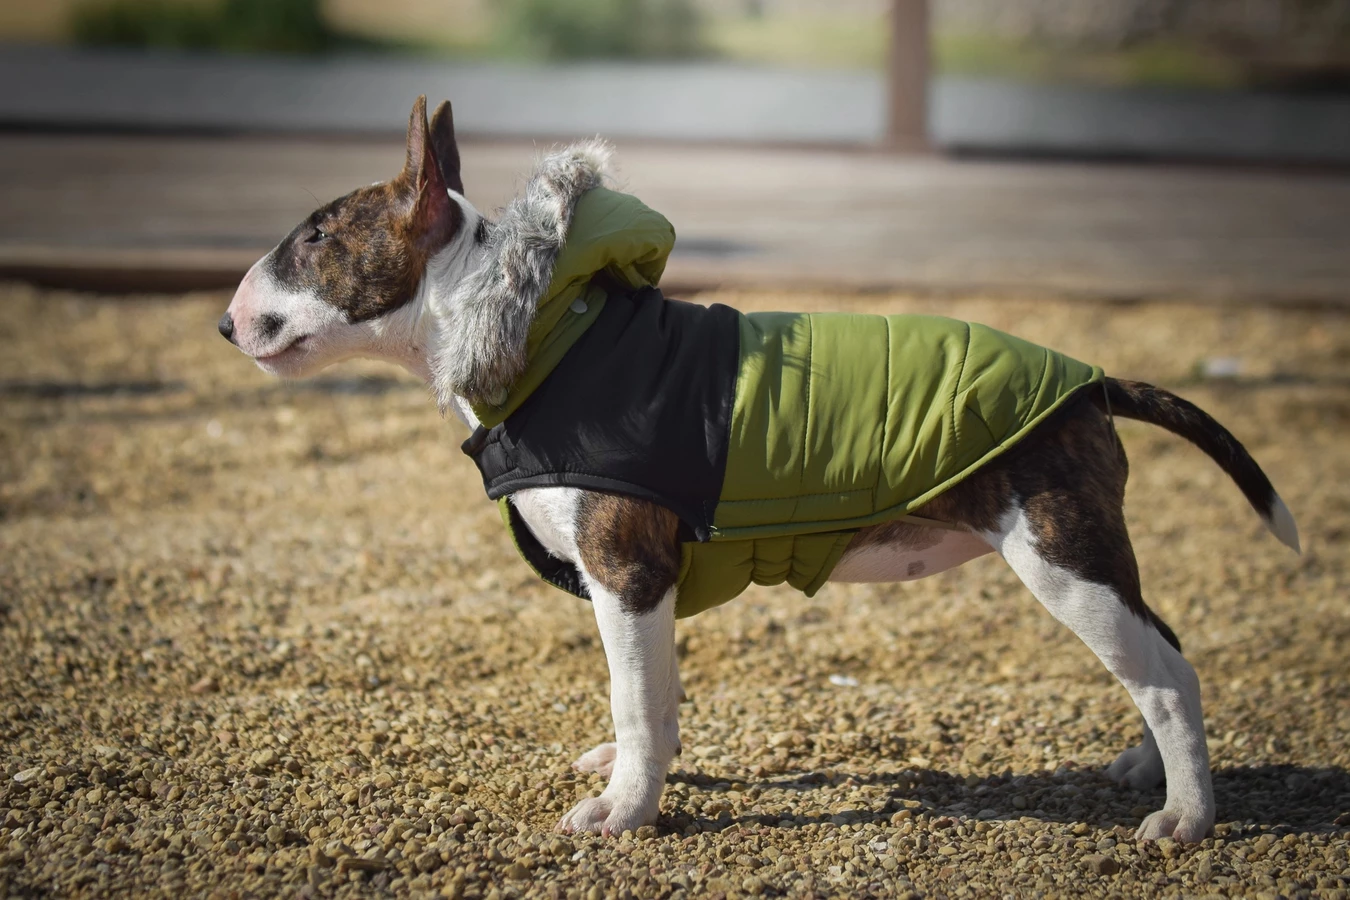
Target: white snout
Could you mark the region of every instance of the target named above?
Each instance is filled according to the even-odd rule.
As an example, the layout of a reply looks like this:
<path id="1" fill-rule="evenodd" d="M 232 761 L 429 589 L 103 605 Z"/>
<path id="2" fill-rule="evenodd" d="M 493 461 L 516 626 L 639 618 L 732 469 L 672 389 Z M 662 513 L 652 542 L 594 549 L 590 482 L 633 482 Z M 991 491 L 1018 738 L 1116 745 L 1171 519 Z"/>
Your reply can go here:
<path id="1" fill-rule="evenodd" d="M 316 352 L 326 332 L 342 322 L 340 314 L 309 291 L 299 290 L 280 284 L 269 269 L 270 254 L 252 266 L 241 282 L 226 311 L 233 323 L 233 341 L 239 349 L 254 359 L 263 370 L 275 375 L 297 376 L 325 364 Z"/>

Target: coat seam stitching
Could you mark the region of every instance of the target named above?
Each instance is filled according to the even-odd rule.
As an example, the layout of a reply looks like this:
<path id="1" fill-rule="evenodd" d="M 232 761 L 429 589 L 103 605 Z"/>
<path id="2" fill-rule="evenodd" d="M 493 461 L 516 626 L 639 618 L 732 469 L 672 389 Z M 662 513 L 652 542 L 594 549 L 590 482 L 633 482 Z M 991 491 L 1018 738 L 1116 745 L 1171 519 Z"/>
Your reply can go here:
<path id="1" fill-rule="evenodd" d="M 954 447 L 958 439 L 957 433 L 956 401 L 957 397 L 961 392 L 961 388 L 965 367 L 969 356 L 972 337 L 972 327 L 970 323 L 965 323 L 965 343 L 949 406 L 950 414 L 949 423 L 950 433 L 949 437 Z"/>
<path id="2" fill-rule="evenodd" d="M 886 333 L 885 362 L 885 379 L 881 388 L 881 445 L 877 450 L 877 474 L 872 493 L 872 511 L 875 512 L 878 502 L 882 478 L 885 471 L 885 451 L 889 421 L 889 394 L 892 339 L 891 335 L 892 321 L 889 317 L 885 317 Z"/>
<path id="3" fill-rule="evenodd" d="M 807 467 L 807 450 L 811 425 L 811 410 L 814 344 L 814 324 L 812 314 L 806 314 L 808 340 L 805 391 L 805 414 L 802 432 L 801 449 L 801 461 L 798 478 L 798 495 L 794 500 L 793 509 L 789 520 L 795 520 L 797 513 L 798 501 L 802 495 L 800 491 L 805 486 Z"/>

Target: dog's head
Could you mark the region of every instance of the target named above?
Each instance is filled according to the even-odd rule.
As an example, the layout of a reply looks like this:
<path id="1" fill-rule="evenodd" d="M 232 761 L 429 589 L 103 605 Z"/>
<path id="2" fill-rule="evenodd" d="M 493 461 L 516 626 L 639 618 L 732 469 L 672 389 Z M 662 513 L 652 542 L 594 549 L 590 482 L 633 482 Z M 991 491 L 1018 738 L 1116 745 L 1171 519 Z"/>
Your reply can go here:
<path id="1" fill-rule="evenodd" d="M 219 332 L 271 374 L 297 378 L 344 359 L 373 353 L 385 330 L 379 326 L 416 298 L 431 258 L 456 240 L 466 226 L 469 207 L 464 199 L 450 104 L 442 103 L 427 126 L 425 97 L 418 97 L 408 123 L 406 164 L 395 179 L 358 189 L 316 210 L 248 271 L 219 324 Z"/>

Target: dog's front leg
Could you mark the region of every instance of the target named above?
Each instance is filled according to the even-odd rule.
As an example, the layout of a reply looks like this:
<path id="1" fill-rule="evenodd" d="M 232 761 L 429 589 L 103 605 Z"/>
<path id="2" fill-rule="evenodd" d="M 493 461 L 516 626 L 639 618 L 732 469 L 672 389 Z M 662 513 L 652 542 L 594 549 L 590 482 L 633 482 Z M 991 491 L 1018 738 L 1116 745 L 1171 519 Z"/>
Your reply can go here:
<path id="1" fill-rule="evenodd" d="M 557 829 L 566 832 L 595 832 L 612 836 L 656 821 L 668 767 L 679 750 L 678 707 L 679 684 L 674 647 L 675 590 L 669 589 L 654 607 L 644 609 L 609 590 L 587 574 L 586 578 L 610 671 L 612 712 L 617 746 L 608 785 L 599 797 L 582 800 L 562 818 Z"/>
<path id="2" fill-rule="evenodd" d="M 594 772 L 607 780 L 611 777 L 617 750 L 617 743 L 610 741 L 598 745 L 585 753 L 572 763 L 572 768 L 579 772 L 588 773 Z M 670 698 L 671 709 L 670 716 L 678 716 L 678 705 L 686 699 L 680 680 L 678 668 L 678 653 L 671 654 L 672 678 L 674 689 Z"/>

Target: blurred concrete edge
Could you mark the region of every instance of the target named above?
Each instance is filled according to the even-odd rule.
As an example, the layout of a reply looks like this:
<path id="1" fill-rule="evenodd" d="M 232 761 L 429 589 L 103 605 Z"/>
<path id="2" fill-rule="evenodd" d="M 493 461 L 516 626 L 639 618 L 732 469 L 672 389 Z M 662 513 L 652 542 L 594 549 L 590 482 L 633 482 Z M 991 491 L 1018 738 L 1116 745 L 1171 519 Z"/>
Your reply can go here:
<path id="1" fill-rule="evenodd" d="M 540 65 L 386 57 L 264 58 L 0 45 L 0 83 L 23 87 L 0 92 L 0 128 L 152 132 L 328 134 L 384 136 L 403 132 L 411 101 L 419 94 L 453 100 L 458 131 L 470 137 L 526 138 L 594 136 L 665 141 L 881 148 L 888 134 L 886 76 L 881 72 L 777 69 L 715 62 Z M 944 151 L 1028 155 L 1350 165 L 1350 96 L 1142 88 L 1120 89 L 939 76 L 931 84 L 928 111 L 930 145 Z"/>
<path id="2" fill-rule="evenodd" d="M 346 56 L 310 59 L 257 58 L 0 46 L 0 81 L 20 87 L 0 93 L 0 129 L 36 132 L 317 135 L 383 142 L 402 134 L 411 100 L 420 93 L 454 100 L 457 131 L 468 138 L 558 139 L 599 134 L 624 140 L 672 145 L 727 145 L 885 152 L 888 108 L 883 73 L 774 70 L 718 63 L 658 64 L 600 63 L 557 66 Z M 1350 165 L 1350 97 L 1083 88 L 941 77 L 931 88 L 928 116 L 932 147 L 952 153 L 999 156 L 1276 164 L 1338 170 Z M 51 286 L 124 293 L 220 289 L 236 284 L 256 256 L 236 249 L 77 248 L 20 241 L 0 248 L 0 277 Z M 692 259 L 675 258 L 666 279 L 670 288 L 695 292 L 728 284 L 802 288 L 799 277 L 781 285 Z M 944 290 L 930 285 L 862 277 L 827 281 L 831 291 Z M 1319 298 L 1295 293 L 1276 302 L 1319 305 Z M 1135 293 L 1113 299 L 1151 299 Z"/>

